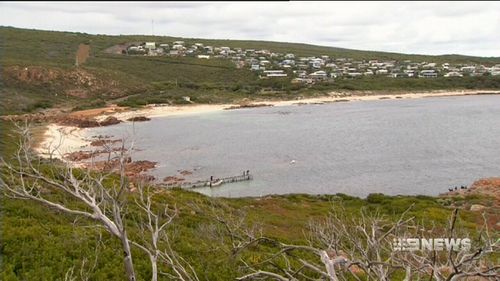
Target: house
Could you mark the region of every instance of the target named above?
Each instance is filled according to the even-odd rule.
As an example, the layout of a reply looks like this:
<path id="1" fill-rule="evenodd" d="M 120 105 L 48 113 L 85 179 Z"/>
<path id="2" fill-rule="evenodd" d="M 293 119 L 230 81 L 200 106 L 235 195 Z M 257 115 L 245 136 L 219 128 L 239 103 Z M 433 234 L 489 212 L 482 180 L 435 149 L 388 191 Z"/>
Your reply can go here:
<path id="1" fill-rule="evenodd" d="M 488 69 L 483 65 L 478 65 L 477 67 L 476 65 L 474 72 L 483 74 L 484 73 L 488 72 Z"/>
<path id="2" fill-rule="evenodd" d="M 174 40 L 173 45 L 184 45 L 184 41 L 175 41 Z"/>
<path id="3" fill-rule="evenodd" d="M 457 72 L 449 72 L 445 74 L 444 77 L 463 77 L 463 75 L 461 73 Z"/>
<path id="4" fill-rule="evenodd" d="M 461 71 L 466 73 L 470 73 L 474 72 L 475 68 L 475 66 L 463 66 L 465 67 L 461 67 L 460 71 L 461 69 Z"/>
<path id="5" fill-rule="evenodd" d="M 300 83 L 311 84 L 313 83 L 313 79 L 299 78 L 295 78 L 291 80 L 291 83 L 296 84 Z"/>
<path id="6" fill-rule="evenodd" d="M 198 55 L 197 58 L 202 59 L 210 59 L 210 56 L 208 55 Z"/>
<path id="7" fill-rule="evenodd" d="M 308 77 L 308 75 L 306 71 L 299 71 L 298 70 L 297 75 L 299 78 L 304 78 L 304 79 Z"/>
<path id="8" fill-rule="evenodd" d="M 383 75 L 388 74 L 388 70 L 384 69 L 379 69 L 374 72 L 378 75 Z"/>
<path id="9" fill-rule="evenodd" d="M 310 66 L 314 68 L 320 69 L 322 65 L 322 60 L 320 59 L 311 59 L 309 62 Z"/>
<path id="10" fill-rule="evenodd" d="M 272 63 L 271 62 L 267 60 L 261 60 L 260 63 L 260 65 L 264 66 L 265 65 Z"/>
<path id="11" fill-rule="evenodd" d="M 213 54 L 214 51 L 212 46 L 205 46 L 204 49 L 205 52 L 209 54 Z"/>
<path id="12" fill-rule="evenodd" d="M 389 77 L 394 78 L 398 78 L 407 77 L 409 76 L 405 73 L 394 72 L 390 74 L 389 73 Z"/>
<path id="13" fill-rule="evenodd" d="M 257 54 L 260 55 L 270 55 L 271 52 L 268 50 L 259 50 L 254 52 Z"/>
<path id="14" fill-rule="evenodd" d="M 424 64 L 422 67 L 422 68 L 427 69 L 432 69 L 436 67 L 436 63 L 426 63 L 428 64 Z"/>
<path id="15" fill-rule="evenodd" d="M 320 71 L 322 70 L 314 72 L 310 74 L 309 73 L 309 78 L 317 80 L 322 80 L 327 78 L 327 73 L 324 71 Z"/>
<path id="16" fill-rule="evenodd" d="M 250 70 L 255 71 L 261 70 L 260 69 L 260 65 L 258 64 L 252 64 Z"/>
<path id="17" fill-rule="evenodd" d="M 500 64 L 496 65 L 490 68 L 490 73 L 492 76 L 496 76 L 500 75 Z"/>
<path id="18" fill-rule="evenodd" d="M 363 75 L 362 73 L 356 72 L 351 72 L 347 73 L 347 76 L 351 77 L 355 78 L 353 77 L 358 77 Z"/>
<path id="19" fill-rule="evenodd" d="M 262 72 L 267 76 L 265 77 L 287 77 L 287 74 L 282 70 L 266 70 Z"/>
<path id="20" fill-rule="evenodd" d="M 180 44 L 174 44 L 172 47 L 172 49 L 176 50 L 180 50 L 184 49 L 184 46 Z"/>
<path id="21" fill-rule="evenodd" d="M 419 77 L 428 78 L 436 78 L 437 76 L 437 72 L 434 71 L 436 70 L 423 70 L 421 71 L 420 72 L 420 73 Z"/>
<path id="22" fill-rule="evenodd" d="M 295 59 L 295 55 L 291 53 L 285 55 L 285 59 Z"/>
<path id="23" fill-rule="evenodd" d="M 283 60 L 281 63 L 281 65 L 286 66 L 284 65 L 292 66 L 290 65 L 295 65 L 295 61 L 294 60 L 286 59 L 288 60 Z"/>
<path id="24" fill-rule="evenodd" d="M 155 42 L 146 42 L 144 46 L 145 49 L 152 50 L 156 49 L 156 45 Z"/>
<path id="25" fill-rule="evenodd" d="M 414 77 L 415 75 L 415 71 L 413 70 L 409 70 L 407 69 L 403 71 L 406 75 L 408 77 Z"/>

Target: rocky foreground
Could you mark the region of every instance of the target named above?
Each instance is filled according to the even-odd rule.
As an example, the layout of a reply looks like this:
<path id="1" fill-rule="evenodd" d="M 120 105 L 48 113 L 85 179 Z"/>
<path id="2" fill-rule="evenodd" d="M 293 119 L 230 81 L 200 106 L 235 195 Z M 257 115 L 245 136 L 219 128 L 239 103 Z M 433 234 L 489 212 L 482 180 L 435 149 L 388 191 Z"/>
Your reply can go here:
<path id="1" fill-rule="evenodd" d="M 497 231 L 500 231 L 500 177 L 494 177 L 477 180 L 471 186 L 465 189 L 459 189 L 451 191 L 441 195 L 439 200 L 442 204 L 453 208 L 457 208 L 474 212 L 485 214 L 484 219 L 489 227 Z M 477 221 L 478 225 L 480 225 L 485 221 Z"/>

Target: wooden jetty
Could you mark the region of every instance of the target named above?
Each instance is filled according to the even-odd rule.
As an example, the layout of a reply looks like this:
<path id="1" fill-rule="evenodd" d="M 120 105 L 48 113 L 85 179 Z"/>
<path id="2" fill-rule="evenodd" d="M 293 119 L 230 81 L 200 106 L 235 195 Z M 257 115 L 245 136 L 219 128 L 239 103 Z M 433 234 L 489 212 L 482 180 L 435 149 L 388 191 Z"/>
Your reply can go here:
<path id="1" fill-rule="evenodd" d="M 253 180 L 253 176 L 248 173 L 245 173 L 241 175 L 222 178 L 216 178 L 212 177 L 208 180 L 204 180 L 193 182 L 184 182 L 162 183 L 158 185 L 166 188 L 175 188 L 175 187 L 188 189 L 195 188 L 210 187 L 210 188 L 214 187 L 219 186 L 226 183 L 230 183 Z"/>

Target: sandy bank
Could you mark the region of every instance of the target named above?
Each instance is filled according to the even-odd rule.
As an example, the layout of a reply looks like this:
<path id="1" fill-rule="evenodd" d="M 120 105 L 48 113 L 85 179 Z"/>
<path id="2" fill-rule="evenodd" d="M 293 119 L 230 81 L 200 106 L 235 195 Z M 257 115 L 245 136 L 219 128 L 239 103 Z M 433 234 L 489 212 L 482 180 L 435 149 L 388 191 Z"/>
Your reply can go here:
<path id="1" fill-rule="evenodd" d="M 43 139 L 37 147 L 36 150 L 39 154 L 45 157 L 49 157 L 62 159 L 65 154 L 80 150 L 84 147 L 88 146 L 91 142 L 84 138 L 84 133 L 86 129 L 75 127 L 67 126 L 63 126 L 55 124 L 49 124 L 46 128 Z"/>
<path id="2" fill-rule="evenodd" d="M 438 91 L 394 94 L 374 95 L 367 94 L 365 95 L 349 95 L 339 92 L 330 92 L 328 96 L 312 98 L 299 99 L 280 101 L 257 101 L 249 103 L 251 104 L 268 104 L 274 106 L 288 106 L 300 104 L 308 104 L 327 103 L 345 101 L 366 101 L 388 99 L 400 99 L 417 98 L 434 97 L 457 96 L 484 94 L 491 94 L 500 93 L 500 91 Z M 172 106 L 148 106 L 144 108 L 136 110 L 111 113 L 111 115 L 121 120 L 125 120 L 134 117 L 143 116 L 151 118 L 159 117 L 200 114 L 218 111 L 233 107 L 237 107 L 237 104 L 221 104 L 205 105 L 202 104 L 198 105 Z M 101 115 L 97 117 L 100 121 L 109 115 Z"/>

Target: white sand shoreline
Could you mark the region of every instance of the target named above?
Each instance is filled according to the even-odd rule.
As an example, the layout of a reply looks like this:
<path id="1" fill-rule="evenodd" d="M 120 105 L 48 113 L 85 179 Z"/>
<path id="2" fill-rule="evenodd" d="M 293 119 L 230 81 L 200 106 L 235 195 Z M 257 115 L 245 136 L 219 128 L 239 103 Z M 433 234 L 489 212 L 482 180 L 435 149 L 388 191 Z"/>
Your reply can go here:
<path id="1" fill-rule="evenodd" d="M 36 148 L 36 152 L 43 157 L 50 158 L 48 157 L 62 159 L 65 154 L 81 150 L 90 144 L 90 141 L 83 136 L 86 129 L 70 126 L 64 126 L 56 124 L 47 125 L 43 140 Z"/>
<path id="2" fill-rule="evenodd" d="M 473 90 L 467 91 L 439 91 L 377 95 L 347 95 L 337 92 L 331 92 L 328 96 L 293 100 L 279 101 L 268 101 L 250 102 L 250 104 L 266 104 L 276 106 L 288 106 L 300 104 L 308 104 L 327 103 L 343 101 L 369 101 L 385 99 L 400 99 L 432 97 L 461 96 L 483 94 L 492 94 L 499 93 L 500 91 L 487 90 L 483 91 Z M 88 146 L 90 141 L 84 138 L 83 133 L 89 129 L 52 124 L 48 124 L 44 137 L 36 151 L 43 156 L 47 156 L 49 151 L 58 148 L 51 156 L 62 159 L 64 154 L 79 151 Z M 114 116 L 120 120 L 125 121 L 130 118 L 141 116 L 152 118 L 173 116 L 194 115 L 220 111 L 232 106 L 238 106 L 238 104 L 200 104 L 198 105 L 172 106 L 149 106 L 136 110 L 129 110 L 122 112 L 107 113 L 98 115 L 95 118 L 100 121 L 110 116 Z"/>
<path id="3" fill-rule="evenodd" d="M 339 92 L 331 92 L 328 96 L 302 99 L 279 101 L 262 101 L 250 102 L 250 104 L 265 104 L 275 106 L 289 106 L 298 104 L 317 103 L 327 103 L 343 101 L 368 101 L 384 99 L 401 99 L 414 98 L 435 97 L 458 96 L 484 94 L 491 94 L 500 93 L 500 91 L 484 90 L 486 91 L 467 91 L 444 91 L 422 92 L 396 94 L 374 95 L 353 95 L 347 96 Z M 238 106 L 238 104 L 201 104 L 197 105 L 173 106 L 151 106 L 141 109 L 110 114 L 121 120 L 125 120 L 134 117 L 143 116 L 151 118 L 158 117 L 174 116 L 196 114 L 200 114 L 223 110 L 232 106 Z M 100 120 L 105 119 L 108 115 L 99 116 Z"/>

